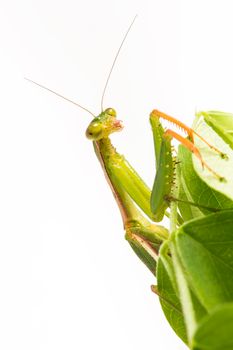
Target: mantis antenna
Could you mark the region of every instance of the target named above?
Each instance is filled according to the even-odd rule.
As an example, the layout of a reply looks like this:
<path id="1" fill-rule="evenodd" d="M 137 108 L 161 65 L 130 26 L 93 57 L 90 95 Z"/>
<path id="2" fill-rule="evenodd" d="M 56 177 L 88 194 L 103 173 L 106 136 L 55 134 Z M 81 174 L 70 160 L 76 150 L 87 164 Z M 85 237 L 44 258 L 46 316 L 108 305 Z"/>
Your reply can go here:
<path id="1" fill-rule="evenodd" d="M 101 110 L 103 113 L 103 105 L 104 99 L 108 84 L 114 68 L 116 62 L 118 58 L 123 45 L 134 23 L 137 17 L 137 15 L 136 15 L 130 25 L 127 31 L 124 36 L 122 41 L 118 49 L 113 62 L 112 64 L 108 75 L 106 81 L 103 91 L 101 101 Z"/>
<path id="2" fill-rule="evenodd" d="M 105 84 L 102 95 L 101 102 L 101 110 L 103 113 L 103 105 L 105 93 L 111 76 L 113 70 L 118 57 L 120 53 L 122 47 L 134 23 L 136 19 L 137 15 L 136 15 L 130 25 L 118 49 L 111 67 Z M 95 114 L 91 112 L 91 111 L 79 104 L 75 102 L 53 90 L 45 86 L 30 79 L 25 77 L 24 79 L 40 87 L 41 88 L 46 90 L 67 101 L 75 105 L 84 110 L 90 114 L 94 117 L 95 117 Z"/>
<path id="3" fill-rule="evenodd" d="M 90 114 L 94 117 L 95 117 L 94 113 L 93 113 L 86 108 L 79 104 L 67 98 L 53 90 L 52 91 L 49 87 L 48 89 L 47 87 L 32 80 L 27 78 L 23 78 L 26 80 L 40 87 L 41 88 L 46 90 L 67 101 L 75 105 L 84 110 Z"/>

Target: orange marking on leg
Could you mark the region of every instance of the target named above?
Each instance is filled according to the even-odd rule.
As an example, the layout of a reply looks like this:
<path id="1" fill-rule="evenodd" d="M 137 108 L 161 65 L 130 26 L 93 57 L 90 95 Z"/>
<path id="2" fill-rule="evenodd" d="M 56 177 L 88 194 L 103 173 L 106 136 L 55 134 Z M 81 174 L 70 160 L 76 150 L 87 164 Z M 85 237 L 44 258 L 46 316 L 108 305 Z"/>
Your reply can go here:
<path id="1" fill-rule="evenodd" d="M 193 153 L 200 161 L 202 165 L 203 169 L 204 167 L 207 169 L 215 176 L 221 181 L 224 181 L 224 178 L 218 174 L 212 169 L 208 166 L 208 165 L 203 159 L 199 151 L 195 145 L 190 140 L 186 139 L 182 136 L 172 130 L 168 129 L 164 134 L 164 138 L 165 137 L 169 136 L 174 138 L 177 140 Z"/>
<path id="2" fill-rule="evenodd" d="M 180 121 L 173 117 L 162 112 L 158 110 L 154 110 L 151 112 L 151 116 L 164 119 L 174 124 L 184 130 L 184 132 L 186 132 L 193 142 L 193 130 L 189 127 Z"/>
<path id="3" fill-rule="evenodd" d="M 209 147 L 213 150 L 220 154 L 221 158 L 226 159 L 228 159 L 228 156 L 224 153 L 219 150 L 214 146 L 210 144 L 200 135 L 193 130 L 192 129 L 193 133 L 194 134 L 201 140 Z"/>
<path id="4" fill-rule="evenodd" d="M 208 143 L 205 139 L 191 128 L 186 125 L 175 118 L 162 112 L 158 110 L 154 110 L 151 112 L 151 116 L 164 119 L 174 124 L 182 129 L 183 129 L 183 131 L 187 133 L 193 143 L 194 141 L 194 134 L 198 137 L 209 147 L 213 150 L 220 154 L 220 155 L 223 159 L 227 159 L 228 158 L 227 155 L 222 152 L 212 145 Z"/>
<path id="5" fill-rule="evenodd" d="M 189 140 L 180 135 L 172 130 L 168 129 L 164 134 L 164 138 L 165 137 L 168 135 L 169 135 L 177 140 L 181 143 L 193 153 L 202 161 L 202 158 L 200 153 L 196 146 Z"/>

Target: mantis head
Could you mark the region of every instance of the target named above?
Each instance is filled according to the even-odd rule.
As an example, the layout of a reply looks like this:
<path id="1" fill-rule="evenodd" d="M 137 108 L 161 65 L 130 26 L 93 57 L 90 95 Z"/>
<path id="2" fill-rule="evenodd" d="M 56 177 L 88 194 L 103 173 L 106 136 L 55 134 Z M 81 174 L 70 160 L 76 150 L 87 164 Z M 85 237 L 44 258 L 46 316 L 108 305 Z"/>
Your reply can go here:
<path id="1" fill-rule="evenodd" d="M 86 131 L 86 137 L 91 140 L 94 141 L 98 141 L 104 138 L 107 138 L 111 133 L 116 132 L 122 130 L 123 126 L 121 121 L 116 119 L 116 112 L 115 110 L 111 108 L 107 108 L 105 111 L 101 112 L 101 114 L 94 118 L 89 125 Z"/>

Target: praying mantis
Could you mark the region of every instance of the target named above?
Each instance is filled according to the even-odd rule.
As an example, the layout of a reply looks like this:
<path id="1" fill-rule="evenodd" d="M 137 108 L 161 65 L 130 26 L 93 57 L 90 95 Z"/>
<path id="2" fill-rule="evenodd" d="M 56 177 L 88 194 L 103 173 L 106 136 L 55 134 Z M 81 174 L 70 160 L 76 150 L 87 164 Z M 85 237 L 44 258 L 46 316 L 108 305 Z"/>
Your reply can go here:
<path id="1" fill-rule="evenodd" d="M 122 217 L 126 239 L 136 254 L 145 264 L 157 279 L 157 285 L 152 286 L 152 291 L 159 297 L 163 311 L 174 331 L 193 350 L 215 349 L 233 349 L 231 337 L 233 326 L 233 169 L 233 114 L 214 111 L 196 113 L 192 129 L 170 115 L 155 109 L 151 111 L 149 118 L 153 135 L 156 170 L 154 183 L 151 190 L 145 183 L 123 155 L 119 154 L 111 142 L 111 133 L 122 131 L 123 125 L 113 108 L 103 109 L 103 92 L 100 115 L 95 116 L 88 126 L 86 132 L 87 138 L 92 141 L 95 153 L 100 163 L 107 181 L 118 205 Z M 169 128 L 165 130 L 162 123 L 165 119 L 186 133 L 186 137 Z M 116 56 L 105 86 L 105 92 L 112 70 L 125 39 L 133 23 L 132 23 L 124 38 Z M 167 215 L 170 220 L 170 229 L 158 224 Z M 181 143 L 176 151 L 172 145 L 173 138 Z M 37 83 L 36 84 L 64 98 L 59 94 Z M 89 112 L 85 107 L 79 106 Z"/>

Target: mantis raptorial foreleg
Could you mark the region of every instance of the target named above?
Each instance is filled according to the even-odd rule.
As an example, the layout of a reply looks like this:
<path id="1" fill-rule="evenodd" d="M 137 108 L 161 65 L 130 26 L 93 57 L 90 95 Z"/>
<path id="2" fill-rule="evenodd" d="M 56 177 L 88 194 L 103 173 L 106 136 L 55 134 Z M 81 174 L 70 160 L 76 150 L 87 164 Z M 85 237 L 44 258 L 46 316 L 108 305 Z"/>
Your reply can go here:
<path id="1" fill-rule="evenodd" d="M 164 132 L 163 137 L 166 137 L 171 136 L 169 137 L 174 138 L 177 140 L 184 146 L 192 152 L 200 161 L 202 165 L 202 167 L 207 169 L 217 178 L 221 181 L 224 181 L 224 178 L 215 172 L 203 159 L 200 152 L 194 143 L 194 135 L 198 137 L 211 149 L 215 152 L 219 154 L 223 159 L 227 159 L 227 155 L 225 154 L 209 143 L 191 128 L 187 126 L 183 123 L 171 116 L 157 110 L 153 110 L 150 115 L 151 124 L 153 125 L 155 122 L 161 118 L 166 120 L 174 124 L 181 129 L 188 135 L 189 139 L 185 138 L 171 129 L 168 129 Z"/>
<path id="2" fill-rule="evenodd" d="M 194 142 L 194 135 L 201 139 L 207 146 L 219 154 L 223 158 L 227 158 L 227 155 L 219 150 L 214 146 L 212 145 L 205 139 L 194 130 L 175 118 L 165 113 L 158 110 L 153 110 L 150 115 L 151 118 L 161 118 L 177 126 L 181 129 L 187 134 L 193 144 Z"/>

